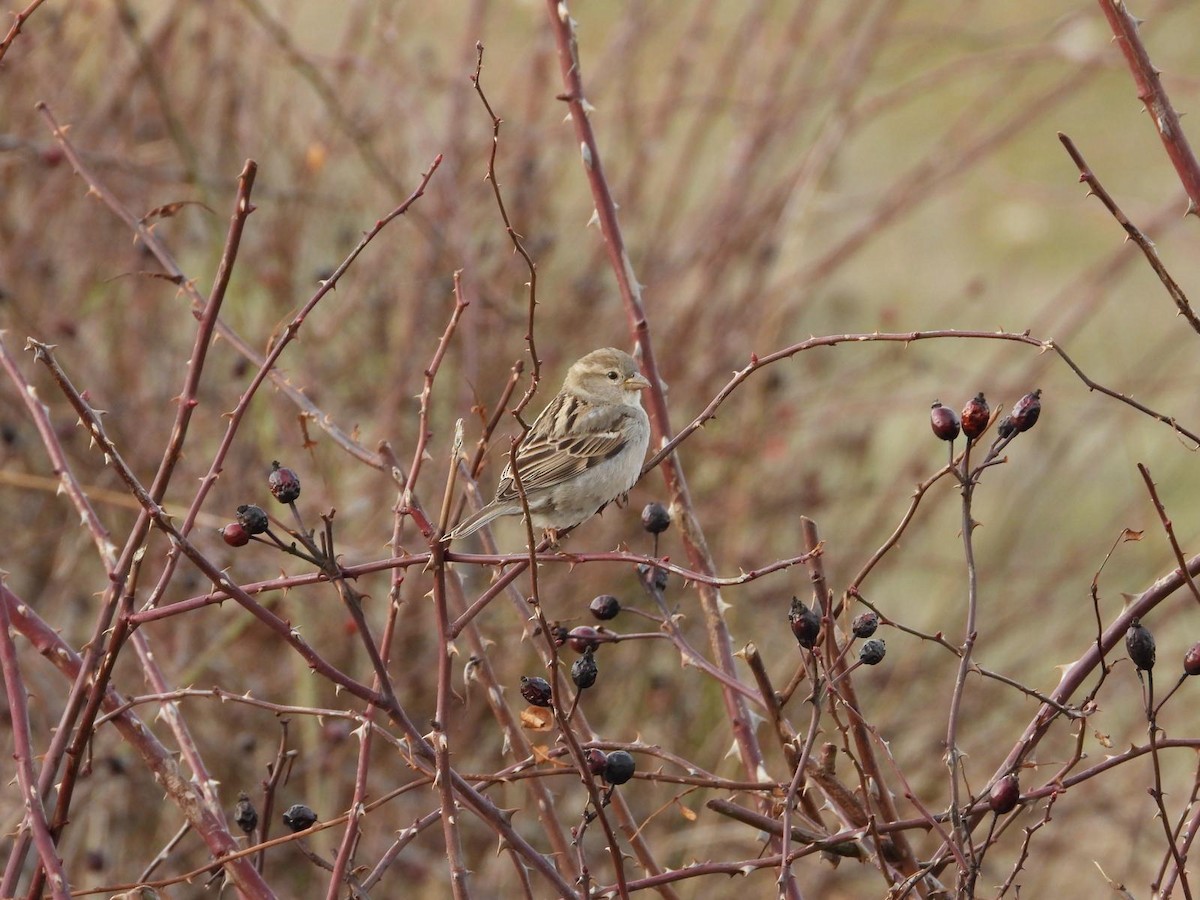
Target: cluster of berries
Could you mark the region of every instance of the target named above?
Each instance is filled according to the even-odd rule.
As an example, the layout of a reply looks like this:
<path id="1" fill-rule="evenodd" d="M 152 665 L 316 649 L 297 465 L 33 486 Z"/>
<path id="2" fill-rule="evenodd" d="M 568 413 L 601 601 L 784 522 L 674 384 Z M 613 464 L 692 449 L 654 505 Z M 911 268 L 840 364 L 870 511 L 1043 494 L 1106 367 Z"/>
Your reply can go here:
<path id="1" fill-rule="evenodd" d="M 982 391 L 965 405 L 960 416 L 939 401 L 933 402 L 930 415 L 931 427 L 935 435 L 945 441 L 953 441 L 962 433 L 970 441 L 975 441 L 985 430 L 990 420 L 990 409 Z M 1012 411 L 1001 419 L 997 427 L 997 437 L 1002 440 L 1031 429 L 1038 420 L 1041 410 L 1041 390 L 1035 390 L 1025 395 L 1013 406 Z"/>

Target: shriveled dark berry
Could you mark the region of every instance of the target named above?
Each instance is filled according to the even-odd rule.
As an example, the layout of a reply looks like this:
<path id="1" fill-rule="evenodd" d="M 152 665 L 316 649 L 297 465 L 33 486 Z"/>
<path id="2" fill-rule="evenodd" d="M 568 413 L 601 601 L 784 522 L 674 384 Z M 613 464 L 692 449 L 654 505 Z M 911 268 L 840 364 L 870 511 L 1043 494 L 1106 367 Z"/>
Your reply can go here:
<path id="1" fill-rule="evenodd" d="M 258 825 L 258 813 L 246 792 L 240 792 L 238 798 L 234 813 L 234 821 L 245 834 L 250 835 Z"/>
<path id="2" fill-rule="evenodd" d="M 584 757 L 586 765 L 591 773 L 598 776 L 604 773 L 607 763 L 607 754 L 598 748 L 590 748 L 584 751 Z"/>
<path id="3" fill-rule="evenodd" d="M 637 569 L 643 580 L 649 580 L 655 589 L 661 592 L 665 590 L 668 582 L 668 577 L 669 573 L 664 569 L 643 563 L 638 565 Z"/>
<path id="4" fill-rule="evenodd" d="M 1128 654 L 1138 670 L 1150 671 L 1154 666 L 1156 657 L 1156 650 L 1155 641 L 1150 631 L 1137 619 L 1132 619 L 1126 634 L 1125 641 Z"/>
<path id="5" fill-rule="evenodd" d="M 961 415 L 961 425 L 963 434 L 969 439 L 973 440 L 983 433 L 988 423 L 990 416 L 990 410 L 983 393 L 981 392 L 964 406 Z"/>
<path id="6" fill-rule="evenodd" d="M 268 486 L 273 496 L 281 503 L 292 503 L 300 496 L 301 490 L 300 480 L 296 472 L 289 468 L 281 466 L 277 461 L 272 461 L 272 470 L 268 477 Z"/>
<path id="7" fill-rule="evenodd" d="M 549 625 L 550 633 L 554 641 L 555 647 L 560 647 L 564 645 L 568 639 L 569 631 L 567 628 L 558 622 L 554 622 Z"/>
<path id="8" fill-rule="evenodd" d="M 260 506 L 243 504 L 238 506 L 236 512 L 237 522 L 243 526 L 250 535 L 262 534 L 268 530 L 269 524 L 269 518 L 266 512 Z"/>
<path id="9" fill-rule="evenodd" d="M 245 546 L 250 540 L 250 534 L 242 524 L 237 522 L 226 524 L 221 530 L 221 535 L 223 540 L 229 545 L 233 547 L 238 547 Z"/>
<path id="10" fill-rule="evenodd" d="M 861 639 L 865 639 L 871 637 L 877 629 L 879 624 L 879 615 L 872 610 L 868 610 L 855 617 L 852 623 L 852 631 L 855 636 Z"/>
<path id="11" fill-rule="evenodd" d="M 641 516 L 642 525 L 645 530 L 653 534 L 659 534 L 667 530 L 671 523 L 671 517 L 668 508 L 660 502 L 651 502 L 644 507 Z"/>
<path id="12" fill-rule="evenodd" d="M 598 668 L 594 656 L 594 650 L 589 648 L 581 657 L 574 662 L 571 668 L 571 677 L 576 686 L 581 690 L 592 687 L 596 682 L 598 675 Z"/>
<path id="13" fill-rule="evenodd" d="M 1185 655 L 1184 660 L 1184 670 L 1186 675 L 1191 676 L 1200 675 L 1200 643 L 1196 643 Z"/>
<path id="14" fill-rule="evenodd" d="M 595 618 L 604 621 L 610 620 L 614 618 L 620 613 L 621 607 L 618 597 L 606 594 L 595 597 L 591 602 L 589 606 L 590 611 Z"/>
<path id="15" fill-rule="evenodd" d="M 1010 415 L 1006 415 L 1000 421 L 997 427 L 997 436 L 1002 439 L 1007 438 L 1016 433 L 1017 431 L 1014 421 Z"/>
<path id="16" fill-rule="evenodd" d="M 544 678 L 537 676 L 532 677 L 520 676 L 520 691 L 525 700 L 533 706 L 548 707 L 552 705 L 552 691 L 550 683 Z"/>
<path id="17" fill-rule="evenodd" d="M 617 750 L 608 754 L 603 776 L 606 782 L 613 785 L 619 785 L 628 782 L 632 777 L 636 769 L 636 764 L 633 756 L 624 750 Z"/>
<path id="18" fill-rule="evenodd" d="M 306 805 L 296 804 L 287 809 L 282 816 L 284 824 L 294 833 L 300 832 L 312 827 L 317 821 L 317 817 L 314 811 Z"/>
<path id="19" fill-rule="evenodd" d="M 1041 410 L 1041 404 L 1040 400 L 1041 390 L 1039 389 L 1025 395 L 1013 407 L 1011 417 L 1014 428 L 1018 433 L 1030 430 L 1039 418 Z"/>
<path id="20" fill-rule="evenodd" d="M 567 642 L 574 651 L 581 654 L 597 648 L 601 642 L 599 638 L 600 632 L 591 626 L 578 626 L 568 631 Z"/>
<path id="21" fill-rule="evenodd" d="M 1016 773 L 1010 773 L 1000 779 L 992 786 L 989 796 L 989 805 L 994 812 L 1001 815 L 1006 814 L 1014 809 L 1020 797 L 1019 779 Z"/>
<path id="22" fill-rule="evenodd" d="M 820 616 L 797 597 L 793 597 L 788 616 L 790 626 L 799 645 L 806 649 L 812 649 L 816 642 L 820 632 Z"/>
<path id="23" fill-rule="evenodd" d="M 935 401 L 931 407 L 930 416 L 931 427 L 935 436 L 944 441 L 952 441 L 957 438 L 960 432 L 960 425 L 958 417 L 951 409 L 945 406 L 939 401 Z"/>
<path id="24" fill-rule="evenodd" d="M 866 642 L 860 650 L 859 658 L 862 663 L 866 665 L 875 665 L 879 663 L 884 659 L 886 652 L 886 645 L 884 640 L 880 639 L 873 639 Z"/>

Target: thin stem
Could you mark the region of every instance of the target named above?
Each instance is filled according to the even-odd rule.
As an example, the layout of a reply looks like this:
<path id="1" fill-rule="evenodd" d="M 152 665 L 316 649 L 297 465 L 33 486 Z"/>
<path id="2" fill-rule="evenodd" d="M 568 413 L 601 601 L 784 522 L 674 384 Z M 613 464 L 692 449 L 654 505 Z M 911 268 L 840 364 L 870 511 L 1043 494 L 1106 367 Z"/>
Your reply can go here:
<path id="1" fill-rule="evenodd" d="M 1196 332 L 1200 335 L 1200 318 L 1193 310 L 1187 296 L 1169 272 L 1159 256 L 1153 243 L 1144 232 L 1130 221 L 1098 179 L 1070 137 L 1060 132 L 1058 138 L 1080 171 L 1080 181 L 1087 184 L 1090 193 L 1096 196 L 1142 251 L 1151 267 L 1171 297 L 1179 312 Z"/>
<path id="2" fill-rule="evenodd" d="M 1140 22 L 1130 13 L 1123 0 L 1099 0 L 1099 4 L 1108 22 L 1118 45 L 1125 58 L 1141 100 L 1189 198 L 1188 213 L 1200 216 L 1200 165 L 1182 128 L 1179 116 L 1173 106 L 1162 83 L 1159 70 L 1153 65 L 1140 35 Z"/>
<path id="3" fill-rule="evenodd" d="M 23 807 L 42 868 L 48 879 L 51 893 L 55 900 L 65 900 L 69 895 L 69 883 L 46 817 L 33 768 L 34 753 L 30 733 L 28 696 L 18 662 L 8 602 L 0 602 L 0 673 L 2 673 L 10 719 L 16 765 L 16 778 L 24 799 Z M 14 896 L 18 872 L 10 870 L 5 872 L 3 896 Z"/>
<path id="4" fill-rule="evenodd" d="M 0 43 L 0 61 L 2 61 L 9 48 L 21 32 L 25 23 L 33 13 L 46 0 L 33 0 L 24 9 L 14 14 L 14 20 L 8 32 Z"/>

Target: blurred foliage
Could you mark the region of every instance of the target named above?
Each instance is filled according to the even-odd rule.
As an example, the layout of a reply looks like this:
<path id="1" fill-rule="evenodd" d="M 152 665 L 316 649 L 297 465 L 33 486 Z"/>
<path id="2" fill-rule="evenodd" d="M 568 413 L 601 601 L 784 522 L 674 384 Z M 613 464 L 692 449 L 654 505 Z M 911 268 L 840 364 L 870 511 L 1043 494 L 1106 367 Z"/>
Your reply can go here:
<path id="1" fill-rule="evenodd" d="M 212 0 L 205 3 L 78 0 L 37 10 L 0 67 L 0 320 L 11 348 L 29 335 L 51 343 L 137 473 L 151 478 L 168 435 L 194 332 L 185 302 L 123 225 L 84 190 L 33 107 L 45 100 L 107 186 L 139 215 L 173 201 L 195 201 L 152 225 L 205 294 L 212 280 L 243 159 L 259 163 L 255 201 L 224 316 L 248 342 L 264 349 L 365 230 L 404 199 L 439 152 L 446 156 L 425 197 L 382 234 L 306 322 L 281 365 L 290 381 L 369 449 L 386 440 L 407 465 L 415 441 L 421 379 L 453 306 L 451 274 L 460 269 L 468 307 L 437 380 L 421 499 L 436 513 L 456 418 L 471 444 L 524 345 L 528 275 L 505 235 L 486 174 L 492 127 L 470 84 L 478 39 L 486 46 L 482 82 L 503 124 L 496 170 L 512 220 L 538 265 L 537 343 L 545 380 L 533 408 L 549 399 L 568 363 L 594 347 L 631 343 L 565 107 L 545 3 Z M 602 1 L 575 0 L 581 57 L 593 118 L 679 429 L 751 358 L 818 334 L 947 328 L 1022 331 L 1061 342 L 1093 379 L 1197 428 L 1189 333 L 1134 245 L 1081 185 L 1054 132 L 1067 132 L 1185 289 L 1195 289 L 1194 220 L 1095 3 Z M 756 373 L 679 452 L 708 541 L 723 575 L 800 553 L 799 516 L 819 523 L 831 586 L 840 591 L 899 523 L 914 486 L 945 462 L 945 448 L 928 433 L 927 408 L 936 397 L 956 409 L 979 389 L 1004 407 L 1040 386 L 1046 412 L 976 491 L 980 663 L 1047 691 L 1095 635 L 1089 584 L 1123 527 L 1146 535 L 1117 549 L 1098 585 L 1104 619 L 1175 564 L 1134 463 L 1151 468 L 1186 553 L 1200 530 L 1192 451 L 1169 428 L 1088 389 L 1054 356 L 1012 343 L 948 340 L 817 349 Z M 343 561 L 360 563 L 385 554 L 395 498 L 390 480 L 351 459 L 275 390 L 257 397 L 206 509 L 200 545 L 242 582 L 304 569 L 258 545 L 233 553 L 214 533 L 240 503 L 266 502 L 265 475 L 273 458 L 302 471 L 310 516 L 334 507 Z M 7 584 L 77 646 L 87 638 L 104 575 L 14 390 L 0 389 L 0 488 L 8 514 Z M 678 661 L 665 642 L 629 642 L 601 653 L 602 681 L 583 703 L 593 727 L 611 741 L 653 741 L 731 779 L 741 777 L 716 686 Z M 1066 794 L 1036 841 L 1020 881 L 1033 897 L 1103 892 L 1093 859 L 1125 885 L 1148 885 L 1161 856 L 1145 761 Z M 219 685 L 286 703 L 339 707 L 348 703 L 228 603 L 145 629 L 175 684 Z M 945 709 L 957 660 L 932 644 L 889 630 L 887 663 L 855 676 L 872 720 L 924 802 L 945 808 Z M 965 588 L 957 491 L 942 482 L 926 498 L 904 538 L 861 588 L 889 617 L 960 642 Z M 181 824 L 144 772 L 98 765 L 78 798 L 62 851 L 80 886 L 129 878 Z M 196 699 L 182 706 L 229 800 L 259 784 L 279 737 L 273 715 Z M 672 788 L 635 782 L 625 794 L 665 865 L 755 856 L 755 834 L 705 812 L 692 824 L 671 807 Z M 334 722 L 294 721 L 298 761 L 281 806 L 304 801 L 327 819 L 347 807 L 359 743 Z M 791 595 L 809 589 L 799 568 L 724 591 L 736 646 L 754 640 L 781 685 L 799 662 L 783 621 Z M 970 784 L 983 784 L 1037 708 L 1029 698 L 993 682 L 969 681 L 961 738 Z M 253 369 L 218 341 L 169 506 L 184 508 Z M 402 699 L 419 722 L 432 716 L 437 650 L 423 575 L 411 572 L 392 659 Z M 1178 110 L 1197 104 L 1196 4 L 1142 3 L 1143 33 Z M 113 536 L 127 534 L 135 511 L 42 370 L 24 365 Z M 595 593 L 641 602 L 634 573 L 616 565 L 545 566 L 541 587 L 549 617 L 580 623 Z M 370 674 L 334 594 L 292 592 L 273 601 L 331 661 L 363 679 Z M 473 698 L 450 733 L 460 771 L 491 772 L 510 762 L 483 698 Z M 511 606 L 497 602 L 480 621 L 506 686 L 539 665 Z M 1146 737 L 1137 681 L 1124 665 L 1089 728 L 1123 746 Z M 882 896 L 873 868 L 803 861 L 796 872 L 809 897 Z M 442 833 L 432 828 L 396 863 L 413 896 L 444 897 Z M 570 537 L 568 551 L 651 547 L 630 511 L 611 510 Z M 29 652 L 26 668 L 36 742 L 44 743 L 61 710 L 62 679 Z M 1199 635 L 1194 601 L 1180 595 L 1160 608 L 1159 659 L 1174 663 Z M 464 833 L 478 885 L 515 886 L 491 833 L 464 817 Z M 372 860 L 437 797 L 422 791 L 396 802 L 359 857 Z M 695 647 L 708 647 L 690 588 L 674 579 L 669 591 Z M 1032 784 L 1050 777 L 1073 744 L 1065 728 L 1042 746 Z M 376 797 L 409 775 L 379 743 L 371 783 Z M 287 855 L 296 896 L 320 896 L 324 874 Z M 1013 839 L 988 859 L 980 889 L 1003 882 L 1019 848 Z M 490 489 L 516 426 L 503 422 L 481 481 Z M 741 882 L 681 882 L 680 896 L 735 896 Z M 1168 802 L 1187 796 L 1192 762 L 1172 757 Z M 167 603 L 208 590 L 187 567 L 168 589 Z M 389 582 L 383 573 L 360 581 L 380 622 Z M 569 822 L 584 802 L 572 777 L 554 783 Z M 113 732 L 99 732 L 97 759 L 129 762 Z M 632 511 L 664 493 L 654 472 L 633 491 Z M 145 689 L 134 664 L 122 663 L 115 685 L 129 695 Z M 13 785 L 0 802 L 10 834 L 21 814 Z M 520 783 L 496 790 L 500 807 L 528 803 Z M 523 546 L 516 522 L 499 525 L 501 547 Z M 194 839 L 172 870 L 206 861 Z M 664 534 L 660 552 L 684 560 L 675 529 Z M 749 876 L 759 896 L 771 892 L 769 869 Z M 464 572 L 470 590 L 485 587 L 483 570 Z M 1093 760 L 1107 751 L 1089 735 L 1083 741 Z M 600 832 L 588 852 L 604 867 Z M 536 841 L 536 818 L 516 821 Z M 788 777 L 775 747 L 773 777 Z"/>

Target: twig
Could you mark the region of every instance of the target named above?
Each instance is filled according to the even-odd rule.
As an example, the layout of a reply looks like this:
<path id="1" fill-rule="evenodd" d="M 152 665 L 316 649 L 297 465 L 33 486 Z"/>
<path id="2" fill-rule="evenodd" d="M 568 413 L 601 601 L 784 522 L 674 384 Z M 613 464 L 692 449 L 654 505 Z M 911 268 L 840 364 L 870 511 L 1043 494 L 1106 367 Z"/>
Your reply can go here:
<path id="1" fill-rule="evenodd" d="M 1184 317 L 1195 331 L 1200 335 L 1200 319 L 1193 310 L 1187 296 L 1169 272 L 1159 256 L 1153 242 L 1135 225 L 1129 220 L 1100 182 L 1069 136 L 1059 132 L 1057 136 L 1080 171 L 1080 181 L 1087 184 L 1090 193 L 1096 196 L 1141 250 L 1178 309 L 1180 315 Z"/>
<path id="2" fill-rule="evenodd" d="M 223 860 L 233 883 L 248 897 L 266 900 L 274 895 L 253 866 L 232 857 L 239 848 L 221 818 L 214 816 L 198 789 L 189 779 L 181 777 L 173 753 L 160 743 L 143 721 L 129 710 L 114 719 L 114 726 L 123 738 L 140 757 L 205 843 L 214 857 Z M 84 660 L 24 601 L 0 583 L 0 603 L 4 604 L 11 623 L 43 656 L 67 678 L 78 681 L 84 670 Z M 106 709 L 116 709 L 124 700 L 110 687 L 103 700 Z"/>
<path id="3" fill-rule="evenodd" d="M 40 102 L 36 107 L 46 120 L 60 146 L 76 172 L 87 183 L 90 193 L 96 196 L 132 230 L 163 267 L 169 280 L 177 286 L 190 302 L 194 315 L 199 317 L 206 302 L 155 232 L 130 211 L 93 173 L 72 144 L 46 104 Z M 353 457 L 379 470 L 383 464 L 377 454 L 370 453 L 340 427 L 282 374 L 270 367 L 265 359 L 223 322 L 217 322 L 217 334 L 253 365 L 258 366 L 260 375 L 265 371 L 275 387 L 313 421 L 317 422 L 330 438 Z M 422 195 L 442 160 L 440 153 L 433 161 L 415 192 L 398 207 L 369 230 L 343 263 L 327 278 L 304 309 L 309 310 L 326 293 L 334 288 L 338 280 L 354 260 L 383 227 L 402 214 Z M 303 320 L 303 313 L 289 324 L 289 329 L 297 329 Z"/>
<path id="4" fill-rule="evenodd" d="M 1167 854 L 1173 859 L 1176 871 L 1180 873 L 1180 884 L 1186 900 L 1192 900 L 1190 885 L 1186 876 L 1185 861 L 1175 841 L 1164 800 L 1162 769 L 1158 744 L 1158 728 L 1154 701 L 1153 674 L 1152 669 L 1146 669 L 1144 683 L 1142 677 L 1142 672 L 1139 668 L 1138 677 L 1144 688 L 1144 704 L 1147 720 L 1148 743 L 1153 775 L 1153 785 L 1147 791 L 1157 807 L 1157 816 L 1164 831 L 1168 849 Z M 1152 884 L 1151 888 L 1159 897 L 1158 884 Z"/>
<path id="5" fill-rule="evenodd" d="M 846 343 L 866 343 L 875 342 L 908 344 L 931 339 L 1001 340 L 1022 343 L 1045 350 L 1045 342 L 1032 337 L 1028 332 L 986 332 L 951 329 L 937 329 L 896 333 L 877 332 L 867 333 L 851 333 L 814 337 L 766 354 L 751 354 L 748 364 L 735 372 L 733 376 L 714 396 L 707 406 L 686 426 L 674 435 L 644 465 L 643 472 L 649 471 L 673 453 L 676 448 L 693 433 L 715 417 L 717 410 L 739 386 L 758 370 L 804 352 L 820 347 L 831 347 Z"/>
<path id="6" fill-rule="evenodd" d="M 1137 468 L 1143 479 L 1150 497 L 1162 524 L 1178 566 L 1178 571 L 1184 578 L 1194 598 L 1200 603 L 1200 590 L 1188 569 L 1186 560 L 1175 534 L 1173 525 L 1158 494 L 1157 488 L 1147 467 L 1143 463 L 1138 463 Z"/>
<path id="7" fill-rule="evenodd" d="M 956 856 L 960 864 L 957 880 L 960 890 L 974 877 L 974 873 L 963 869 L 963 864 L 967 858 L 974 859 L 975 854 L 971 846 L 971 831 L 962 824 L 960 804 L 960 765 L 961 755 L 958 745 L 958 727 L 967 678 L 971 670 L 973 649 L 977 638 L 978 597 L 978 573 L 975 562 L 973 537 L 975 524 L 972 513 L 974 489 L 978 483 L 979 471 L 970 469 L 970 451 L 973 446 L 969 442 L 961 460 L 961 534 L 967 578 L 967 598 L 963 640 L 947 718 L 946 758 L 948 770 L 953 847 L 958 849 Z"/>
<path id="8" fill-rule="evenodd" d="M 1064 668 L 1059 683 L 1050 696 L 1059 704 L 1065 704 L 1096 667 L 1101 665 L 1104 655 L 1122 641 L 1132 619 L 1143 618 L 1161 602 L 1185 585 L 1184 577 L 1178 569 L 1160 578 L 1148 588 L 1132 599 L 1126 607 L 1103 632 L 1099 640 L 1091 645 L 1077 660 Z M 1046 733 L 1051 725 L 1061 714 L 1058 707 L 1044 704 L 1033 717 L 994 774 L 989 783 L 1016 769 Z M 1186 571 L 1194 577 L 1200 572 L 1200 555 L 1187 560 Z M 969 816 L 973 824 L 978 814 L 972 811 Z"/>
<path id="9" fill-rule="evenodd" d="M 525 338 L 531 361 L 531 385 L 513 413 L 519 418 L 521 412 L 533 398 L 540 380 L 541 370 L 541 361 L 536 348 L 534 328 L 537 303 L 537 266 L 510 220 L 497 177 L 496 163 L 502 119 L 495 113 L 482 88 L 481 77 L 483 63 L 484 45 L 480 42 L 476 42 L 476 65 L 471 81 L 491 120 L 492 128 L 492 144 L 487 167 L 487 179 L 492 187 L 494 196 L 507 234 L 515 250 L 522 258 L 529 273 L 527 327 Z"/>
<path id="10" fill-rule="evenodd" d="M 642 368 L 651 384 L 647 392 L 649 412 L 656 435 L 663 441 L 672 432 L 668 409 L 638 282 L 624 242 L 616 211 L 617 207 L 606 178 L 585 95 L 574 22 L 566 0 L 547 0 L 546 8 L 557 48 L 564 93 L 558 97 L 567 104 L 580 146 L 584 168 L 591 189 L 604 244 L 623 302 L 630 331 L 640 352 Z M 664 477 L 672 499 L 672 505 L 692 568 L 712 576 L 716 567 L 695 512 L 681 465 L 673 455 L 663 461 Z M 764 764 L 761 747 L 751 726 L 744 697 L 724 686 L 722 692 L 726 716 L 738 746 L 743 768 L 749 773 L 757 772 Z M 735 674 L 733 646 L 718 590 L 713 586 L 701 585 L 699 593 L 712 651 L 718 665 L 729 675 Z"/>
<path id="11" fill-rule="evenodd" d="M 863 775 L 869 784 L 880 785 L 887 783 L 859 702 L 853 679 L 847 678 L 840 681 L 836 697 L 853 716 L 849 730 Z M 818 597 L 823 613 L 823 627 L 826 631 L 824 649 L 827 676 L 832 679 L 844 674 L 846 667 L 845 658 L 838 650 L 832 592 L 829 588 L 822 558 L 817 557 L 808 564 L 814 592 L 814 602 Z M 890 879 L 887 862 L 895 861 L 903 874 L 910 876 L 917 871 L 916 855 L 903 833 L 896 833 L 894 840 L 896 853 L 894 860 L 885 860 L 881 855 L 877 860 L 881 873 Z M 864 792 L 863 804 L 877 806 L 884 824 L 898 820 L 899 814 L 890 791 L 871 791 Z M 817 523 L 807 517 L 801 517 L 801 528 L 805 547 L 811 549 L 820 545 Z M 830 715 L 835 715 L 834 694 L 829 692 Z M 872 820 L 872 828 L 879 826 Z"/>
<path id="12" fill-rule="evenodd" d="M 416 482 L 427 453 L 428 440 L 431 436 L 429 416 L 429 406 L 436 377 L 462 315 L 469 304 L 463 298 L 461 287 L 461 270 L 453 272 L 453 291 L 455 306 L 430 363 L 425 370 L 418 417 L 418 435 L 409 472 L 404 484 L 399 509 L 407 511 L 413 507 Z M 429 535 L 430 541 L 439 541 L 448 523 L 450 507 L 448 502 L 444 502 L 436 533 Z M 457 467 L 452 465 L 447 488 L 448 495 Z"/>
<path id="13" fill-rule="evenodd" d="M 9 48 L 20 33 L 25 23 L 32 14 L 46 0 L 32 0 L 32 2 L 22 10 L 14 14 L 14 21 L 7 34 L 0 42 L 0 61 L 2 61 Z"/>
<path id="14" fill-rule="evenodd" d="M 257 172 L 257 164 L 252 160 L 247 160 L 238 179 L 238 189 L 226 239 L 212 288 L 200 315 L 199 323 L 188 362 L 184 385 L 179 395 L 175 421 L 150 490 L 151 498 L 161 504 L 182 453 L 188 430 L 194 411 L 199 405 L 199 388 L 201 379 L 241 243 L 246 221 L 255 208 L 250 199 Z M 147 608 L 157 606 L 175 573 L 179 555 L 175 548 L 171 548 L 157 584 L 146 601 Z M 180 525 L 181 533 L 188 534 L 197 520 L 203 500 L 207 495 L 207 487 L 203 482 Z M 225 455 L 219 453 L 216 465 L 218 470 Z M 139 521 L 139 529 L 147 527 Z"/>
<path id="15" fill-rule="evenodd" d="M 1200 824 L 1200 768 L 1194 771 L 1192 792 L 1187 803 L 1181 811 L 1179 820 L 1175 830 L 1175 838 L 1181 856 L 1186 860 Z M 1182 874 L 1178 869 L 1173 867 L 1166 871 L 1168 862 L 1174 859 L 1174 854 L 1167 854 L 1154 883 L 1164 898 L 1170 897 L 1175 882 Z"/>
<path id="16" fill-rule="evenodd" d="M 1200 216 L 1200 165 L 1182 129 L 1179 118 L 1162 84 L 1159 72 L 1152 63 L 1139 34 L 1140 22 L 1131 15 L 1123 0 L 1098 0 L 1127 63 L 1137 89 L 1137 95 L 1143 103 L 1184 188 L 1189 198 L 1187 213 Z"/>
<path id="17" fill-rule="evenodd" d="M 464 860 L 458 824 L 458 813 L 452 785 L 450 760 L 451 752 L 448 731 L 450 720 L 449 706 L 451 699 L 451 646 L 449 634 L 449 616 L 446 592 L 446 565 L 443 545 L 436 538 L 431 542 L 434 585 L 433 590 L 438 639 L 436 707 L 431 736 L 437 769 L 436 785 L 440 801 L 444 843 L 448 861 L 451 892 L 455 900 L 467 900 L 470 896 L 467 883 L 469 870 Z"/>
<path id="18" fill-rule="evenodd" d="M 1047 340 L 1044 345 L 1060 356 L 1087 387 L 1120 401 L 1149 416 L 1169 426 L 1177 433 L 1187 438 L 1200 448 L 1200 435 L 1180 425 L 1175 418 L 1158 412 L 1125 395 L 1104 386 L 1087 376 L 1062 347 L 1055 340 Z"/>
<path id="19" fill-rule="evenodd" d="M 16 778 L 24 799 L 23 806 L 39 859 L 48 879 L 52 896 L 57 900 L 63 900 L 69 896 L 69 883 L 48 824 L 33 768 L 34 753 L 30 732 L 28 697 L 18 662 L 7 598 L 0 602 L 0 671 L 3 677 L 10 720 L 16 766 Z M 16 872 L 5 872 L 4 896 L 14 896 Z"/>

